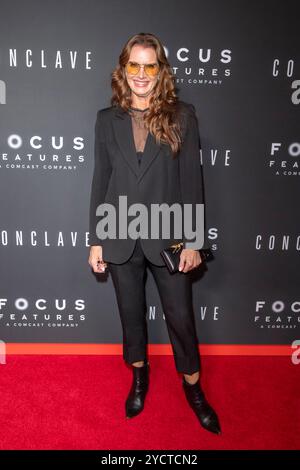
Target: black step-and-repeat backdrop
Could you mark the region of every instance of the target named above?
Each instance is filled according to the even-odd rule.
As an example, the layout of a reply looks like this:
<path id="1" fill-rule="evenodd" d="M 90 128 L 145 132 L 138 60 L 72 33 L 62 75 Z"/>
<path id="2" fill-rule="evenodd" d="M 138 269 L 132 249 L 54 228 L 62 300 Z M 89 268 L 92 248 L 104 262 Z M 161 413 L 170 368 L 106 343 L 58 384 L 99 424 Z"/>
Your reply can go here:
<path id="1" fill-rule="evenodd" d="M 1 0 L 0 29 L 0 251 L 0 339 L 9 343 L 121 343 L 121 328 L 111 276 L 95 275 L 88 264 L 88 219 L 90 190 L 94 160 L 94 127 L 97 110 L 111 105 L 110 74 L 116 65 L 122 47 L 129 37 L 141 31 L 154 33 L 161 39 L 176 77 L 179 98 L 194 104 L 198 115 L 205 185 L 206 229 L 215 257 L 204 272 L 199 271 L 193 284 L 195 316 L 200 344 L 289 344 L 299 337 L 300 302 L 299 279 L 300 225 L 299 218 L 300 132 L 299 107 L 300 91 L 299 18 L 296 2 L 252 1 L 144 0 L 70 0 L 28 1 Z M 154 281 L 149 270 L 146 285 L 148 312 L 149 343 L 169 343 L 163 312 Z"/>

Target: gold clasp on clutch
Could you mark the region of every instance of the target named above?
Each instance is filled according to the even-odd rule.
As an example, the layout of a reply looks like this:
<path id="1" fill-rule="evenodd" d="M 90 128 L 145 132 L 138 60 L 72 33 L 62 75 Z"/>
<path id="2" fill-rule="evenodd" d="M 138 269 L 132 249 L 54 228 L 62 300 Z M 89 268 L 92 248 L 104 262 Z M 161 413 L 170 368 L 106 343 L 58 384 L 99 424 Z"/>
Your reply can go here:
<path id="1" fill-rule="evenodd" d="M 175 253 L 179 251 L 183 245 L 183 242 L 180 242 L 180 243 L 172 245 L 171 244 L 171 248 L 173 248 L 173 253 Z"/>

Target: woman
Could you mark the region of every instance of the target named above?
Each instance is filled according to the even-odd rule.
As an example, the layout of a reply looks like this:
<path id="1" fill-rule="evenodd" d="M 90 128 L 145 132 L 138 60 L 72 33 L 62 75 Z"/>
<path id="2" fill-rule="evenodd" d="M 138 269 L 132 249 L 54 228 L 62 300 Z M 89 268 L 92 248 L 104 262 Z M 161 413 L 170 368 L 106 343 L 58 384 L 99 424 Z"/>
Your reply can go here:
<path id="1" fill-rule="evenodd" d="M 95 162 L 90 201 L 90 247 L 89 263 L 95 273 L 103 273 L 107 267 L 111 275 L 115 289 L 123 332 L 123 358 L 132 368 L 133 380 L 125 405 L 126 417 L 133 417 L 142 411 L 149 384 L 149 364 L 147 356 L 147 332 L 145 290 L 145 270 L 149 266 L 157 285 L 164 312 L 177 370 L 183 374 L 182 383 L 187 400 L 203 427 L 212 432 L 220 434 L 220 427 L 217 415 L 207 401 L 200 385 L 199 377 L 200 361 L 193 309 L 190 271 L 198 267 L 202 261 L 198 250 L 202 245 L 191 248 L 185 236 L 179 238 L 184 243 L 180 258 L 179 272 L 170 274 L 160 254 L 161 250 L 178 241 L 173 224 L 169 238 L 120 235 L 114 224 L 118 221 L 119 227 L 125 219 L 125 208 L 120 206 L 120 195 L 126 198 L 127 204 L 141 203 L 148 209 L 155 204 L 166 203 L 170 204 L 179 203 L 202 204 L 201 165 L 199 159 L 199 139 L 198 122 L 193 105 L 178 100 L 175 93 L 174 79 L 161 42 L 153 34 L 139 33 L 128 40 L 119 56 L 119 64 L 112 74 L 112 86 L 113 94 L 110 107 L 98 111 L 95 129 Z M 118 214 L 113 224 L 112 219 L 100 222 L 99 216 L 105 213 L 98 207 L 105 203 L 114 207 Z M 110 225 L 109 237 L 105 232 L 104 227 Z"/>

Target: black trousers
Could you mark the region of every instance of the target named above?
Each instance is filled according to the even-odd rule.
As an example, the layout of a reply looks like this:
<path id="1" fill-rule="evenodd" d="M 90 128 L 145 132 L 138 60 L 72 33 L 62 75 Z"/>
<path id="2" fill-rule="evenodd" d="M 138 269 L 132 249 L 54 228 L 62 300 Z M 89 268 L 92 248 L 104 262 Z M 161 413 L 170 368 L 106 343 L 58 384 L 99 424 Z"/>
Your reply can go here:
<path id="1" fill-rule="evenodd" d="M 200 357 L 192 301 L 192 285 L 189 273 L 177 272 L 171 275 L 166 266 L 157 266 L 151 263 L 145 256 L 141 246 L 140 239 L 137 239 L 134 250 L 129 260 L 122 264 L 108 263 L 108 270 L 111 274 L 115 289 L 123 333 L 123 359 L 130 364 L 137 361 L 148 360 L 147 355 L 148 332 L 147 327 L 147 308 L 145 296 L 145 285 L 146 265 L 150 268 L 157 286 L 164 313 L 177 371 L 189 375 L 200 370 Z"/>

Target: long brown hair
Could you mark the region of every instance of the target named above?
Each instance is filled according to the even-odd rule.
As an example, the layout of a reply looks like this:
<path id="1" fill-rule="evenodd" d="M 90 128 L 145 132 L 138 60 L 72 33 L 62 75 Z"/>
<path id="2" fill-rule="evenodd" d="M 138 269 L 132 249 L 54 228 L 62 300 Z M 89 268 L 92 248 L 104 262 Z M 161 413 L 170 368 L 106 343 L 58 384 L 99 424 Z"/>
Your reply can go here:
<path id="1" fill-rule="evenodd" d="M 173 155 L 176 156 L 181 147 L 181 130 L 177 112 L 178 99 L 175 92 L 175 79 L 169 63 L 166 57 L 164 49 L 160 41 L 155 35 L 148 33 L 140 33 L 131 37 L 124 46 L 119 57 L 119 63 L 111 74 L 111 82 L 112 92 L 111 105 L 118 105 L 127 112 L 131 105 L 131 90 L 127 82 L 125 72 L 125 66 L 129 59 L 132 47 L 137 44 L 146 47 L 152 47 L 156 51 L 157 59 L 160 69 L 158 82 L 154 88 L 149 101 L 149 109 L 144 113 L 145 124 L 151 133 L 155 138 L 158 144 L 162 143 L 170 145 Z"/>

